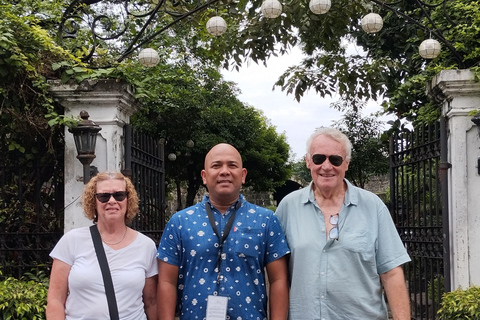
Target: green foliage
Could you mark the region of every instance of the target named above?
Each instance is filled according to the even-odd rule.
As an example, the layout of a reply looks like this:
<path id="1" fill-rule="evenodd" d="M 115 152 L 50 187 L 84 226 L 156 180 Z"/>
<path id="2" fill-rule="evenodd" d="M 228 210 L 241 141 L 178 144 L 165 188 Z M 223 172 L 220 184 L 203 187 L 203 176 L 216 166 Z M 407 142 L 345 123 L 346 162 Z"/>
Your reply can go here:
<path id="1" fill-rule="evenodd" d="M 366 184 L 373 176 L 379 176 L 387 174 L 389 169 L 388 146 L 388 142 L 382 140 L 382 122 L 377 120 L 376 116 L 371 116 L 363 117 L 360 111 L 365 104 L 357 99 L 353 101 L 343 101 L 343 103 L 336 104 L 335 107 L 341 110 L 347 110 L 341 120 L 335 122 L 334 126 L 346 134 L 349 138 L 352 144 L 352 155 L 349 167 L 346 173 L 346 178 L 355 185 L 364 188 Z"/>
<path id="2" fill-rule="evenodd" d="M 225 67 L 237 68 L 249 59 L 257 63 L 267 63 L 269 56 L 286 53 L 291 46 L 298 44 L 307 56 L 299 65 L 288 67 L 275 84 L 299 101 L 308 90 L 313 90 L 323 97 L 336 94 L 345 99 L 382 100 L 386 112 L 415 123 L 429 123 L 438 118 L 440 106 L 426 95 L 425 88 L 435 74 L 443 70 L 477 68 L 480 61 L 479 31 L 480 19 L 480 1 L 460 0 L 445 1 L 446 5 L 434 6 L 430 2 L 424 6 L 429 18 L 424 16 L 418 2 L 407 1 L 387 2 L 394 11 L 381 7 L 373 6 L 384 19 L 384 27 L 378 34 L 366 34 L 358 24 L 362 17 L 370 11 L 371 3 L 360 0 L 337 0 L 327 14 L 316 16 L 310 12 L 306 3 L 291 0 L 283 2 L 283 14 L 277 19 L 266 19 L 257 13 L 262 1 L 245 1 L 224 6 L 229 10 L 227 22 L 229 27 L 225 36 L 212 39 L 206 46 L 212 52 L 218 53 L 226 58 Z M 441 40 L 436 31 L 446 40 L 442 44 L 442 53 L 436 59 L 428 60 L 421 57 L 418 52 L 420 43 L 431 36 L 437 40 Z M 355 44 L 358 49 L 353 54 L 347 43 Z M 395 13 L 402 12 L 404 16 Z"/>
<path id="3" fill-rule="evenodd" d="M 8 277 L 0 282 L 0 319 L 10 320 L 37 320 L 46 319 L 45 313 L 47 298 L 48 286 L 46 281 L 36 282 L 38 281 L 23 279 L 19 280 L 12 277 Z"/>
<path id="4" fill-rule="evenodd" d="M 436 296 L 440 297 L 445 292 L 444 287 L 445 285 L 443 276 L 435 276 L 433 281 L 429 281 L 427 291 L 428 299 L 433 300 L 437 300 Z"/>
<path id="5" fill-rule="evenodd" d="M 473 286 L 465 290 L 460 289 L 444 294 L 442 298 L 441 308 L 438 311 L 438 320 L 480 320 L 480 287 Z"/>
<path id="6" fill-rule="evenodd" d="M 63 118 L 61 109 L 55 103 L 49 93 L 47 80 L 58 76 L 60 72 L 51 66 L 59 61 L 76 61 L 65 50 L 58 46 L 47 31 L 41 27 L 40 13 L 35 11 L 46 7 L 37 2 L 33 1 L 20 1 L 14 5 L 5 1 L 0 1 L 0 9 L 2 13 L 0 21 L 0 152 L 4 155 L 11 154 L 18 165 L 35 158 L 40 159 L 44 153 L 54 154 L 62 141 L 63 129 L 62 125 L 72 120 Z M 49 8 L 54 9 L 56 5 L 52 3 Z"/>
<path id="7" fill-rule="evenodd" d="M 274 213 L 276 211 L 277 207 L 272 205 L 264 207 L 266 208 L 273 211 Z"/>
<path id="8" fill-rule="evenodd" d="M 303 156 L 301 160 L 297 161 L 292 164 L 292 175 L 295 181 L 296 179 L 300 180 L 302 185 L 305 185 L 311 182 L 311 175 L 310 171 L 306 166 L 305 156 Z"/>
<path id="9" fill-rule="evenodd" d="M 204 158 L 209 149 L 217 143 L 226 142 L 235 146 L 242 155 L 244 164 L 248 171 L 246 186 L 258 191 L 272 190 L 283 183 L 290 175 L 290 169 L 288 165 L 289 149 L 285 136 L 278 134 L 261 112 L 250 106 L 243 104 L 237 97 L 239 90 L 233 83 L 224 80 L 217 67 L 194 58 L 181 56 L 177 59 L 167 56 L 169 51 L 160 51 L 161 62 L 170 59 L 169 63 L 162 63 L 148 70 L 147 77 L 144 68 L 140 68 L 132 63 L 119 66 L 116 71 L 119 78 L 125 78 L 136 87 L 136 95 L 144 107 L 132 117 L 132 124 L 155 137 L 165 139 L 165 154 L 175 153 L 177 160 L 166 162 L 166 178 L 170 186 L 177 186 L 187 181 L 187 205 L 193 204 L 195 195 L 202 183 L 200 172 L 203 168 Z M 194 146 L 189 148 L 186 144 L 188 140 L 194 140 Z"/>

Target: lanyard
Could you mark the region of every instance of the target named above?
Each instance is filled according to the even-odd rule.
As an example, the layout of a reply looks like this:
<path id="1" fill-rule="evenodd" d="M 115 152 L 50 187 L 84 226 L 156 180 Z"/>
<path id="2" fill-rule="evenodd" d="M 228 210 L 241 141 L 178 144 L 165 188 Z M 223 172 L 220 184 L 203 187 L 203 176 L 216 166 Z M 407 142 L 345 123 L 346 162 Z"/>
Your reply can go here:
<path id="1" fill-rule="evenodd" d="M 217 279 L 217 285 L 219 285 L 223 277 L 221 275 L 221 264 L 223 252 L 223 244 L 227 238 L 229 234 L 233 224 L 237 210 L 241 206 L 241 202 L 238 201 L 232 214 L 229 218 L 225 227 L 221 238 L 215 222 L 214 216 L 209 203 L 206 203 L 205 206 L 209 220 L 211 226 L 219 241 L 219 248 L 217 262 L 217 268 L 218 272 Z"/>

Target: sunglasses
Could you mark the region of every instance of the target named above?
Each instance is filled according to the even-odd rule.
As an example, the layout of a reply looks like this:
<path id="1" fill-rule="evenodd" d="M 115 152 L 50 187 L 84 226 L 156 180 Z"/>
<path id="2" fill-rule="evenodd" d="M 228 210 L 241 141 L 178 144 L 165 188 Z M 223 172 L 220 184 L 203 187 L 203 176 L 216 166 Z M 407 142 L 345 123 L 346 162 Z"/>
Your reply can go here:
<path id="1" fill-rule="evenodd" d="M 341 156 L 337 155 L 332 155 L 328 156 L 329 161 L 332 165 L 337 167 L 341 165 L 343 163 L 343 159 Z M 315 154 L 312 156 L 312 160 L 314 164 L 319 165 L 323 163 L 324 163 L 327 158 L 328 157 L 324 154 Z"/>
<path id="2" fill-rule="evenodd" d="M 334 225 L 333 226 L 329 233 L 329 239 L 336 240 L 340 239 L 339 238 L 338 221 L 338 214 L 336 215 L 331 215 L 330 218 L 330 224 Z"/>
<path id="3" fill-rule="evenodd" d="M 116 191 L 118 192 L 110 193 L 96 193 L 95 195 L 99 202 L 100 201 L 102 203 L 107 203 L 110 199 L 113 196 L 116 201 L 123 201 L 127 197 L 128 193 L 127 191 Z"/>

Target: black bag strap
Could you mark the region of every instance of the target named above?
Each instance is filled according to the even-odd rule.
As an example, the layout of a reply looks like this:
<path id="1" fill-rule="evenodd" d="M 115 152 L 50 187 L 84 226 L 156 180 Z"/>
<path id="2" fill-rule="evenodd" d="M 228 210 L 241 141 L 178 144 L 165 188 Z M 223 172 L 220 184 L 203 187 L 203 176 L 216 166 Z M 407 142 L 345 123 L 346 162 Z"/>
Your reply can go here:
<path id="1" fill-rule="evenodd" d="M 115 295 L 113 284 L 107 260 L 101 239 L 101 237 L 96 224 L 90 227 L 90 231 L 98 260 L 102 273 L 105 288 L 107 299 L 110 317 L 111 320 L 119 320 L 118 310 Z"/>

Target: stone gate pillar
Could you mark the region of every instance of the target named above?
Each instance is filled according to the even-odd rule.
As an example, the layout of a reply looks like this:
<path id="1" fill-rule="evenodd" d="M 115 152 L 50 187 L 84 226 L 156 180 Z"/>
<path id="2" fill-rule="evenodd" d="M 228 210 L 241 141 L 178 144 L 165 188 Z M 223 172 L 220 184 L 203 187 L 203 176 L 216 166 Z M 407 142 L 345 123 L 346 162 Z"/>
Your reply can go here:
<path id="1" fill-rule="evenodd" d="M 448 186 L 450 241 L 451 289 L 454 290 L 460 287 L 465 289 L 473 285 L 480 285 L 480 274 L 479 270 L 480 258 L 480 177 L 477 159 L 480 159 L 480 141 L 478 128 L 472 121 L 471 111 L 480 110 L 480 83 L 474 81 L 473 74 L 470 70 L 446 70 L 441 72 L 433 79 L 428 91 L 431 96 L 443 102 L 443 115 L 447 118 L 448 156 L 448 161 L 451 165 L 448 174 L 449 186 Z"/>
<path id="2" fill-rule="evenodd" d="M 82 110 L 87 111 L 90 119 L 102 128 L 98 134 L 95 153 L 96 157 L 90 165 L 96 167 L 99 172 L 106 171 L 121 171 L 124 166 L 124 148 L 123 129 L 124 125 L 129 123 L 130 117 L 137 109 L 133 93 L 133 87 L 125 82 L 110 80 L 85 81 L 79 84 L 63 84 L 59 81 L 50 82 L 51 87 L 50 91 L 53 96 L 65 109 L 65 117 L 73 116 L 77 118 Z M 77 153 L 72 133 L 65 127 L 65 158 L 64 162 L 65 188 L 65 208 L 64 219 L 66 232 L 74 228 L 91 225 L 91 221 L 85 217 L 81 205 L 81 194 L 84 188 L 83 175 L 83 166 L 76 157 Z"/>

